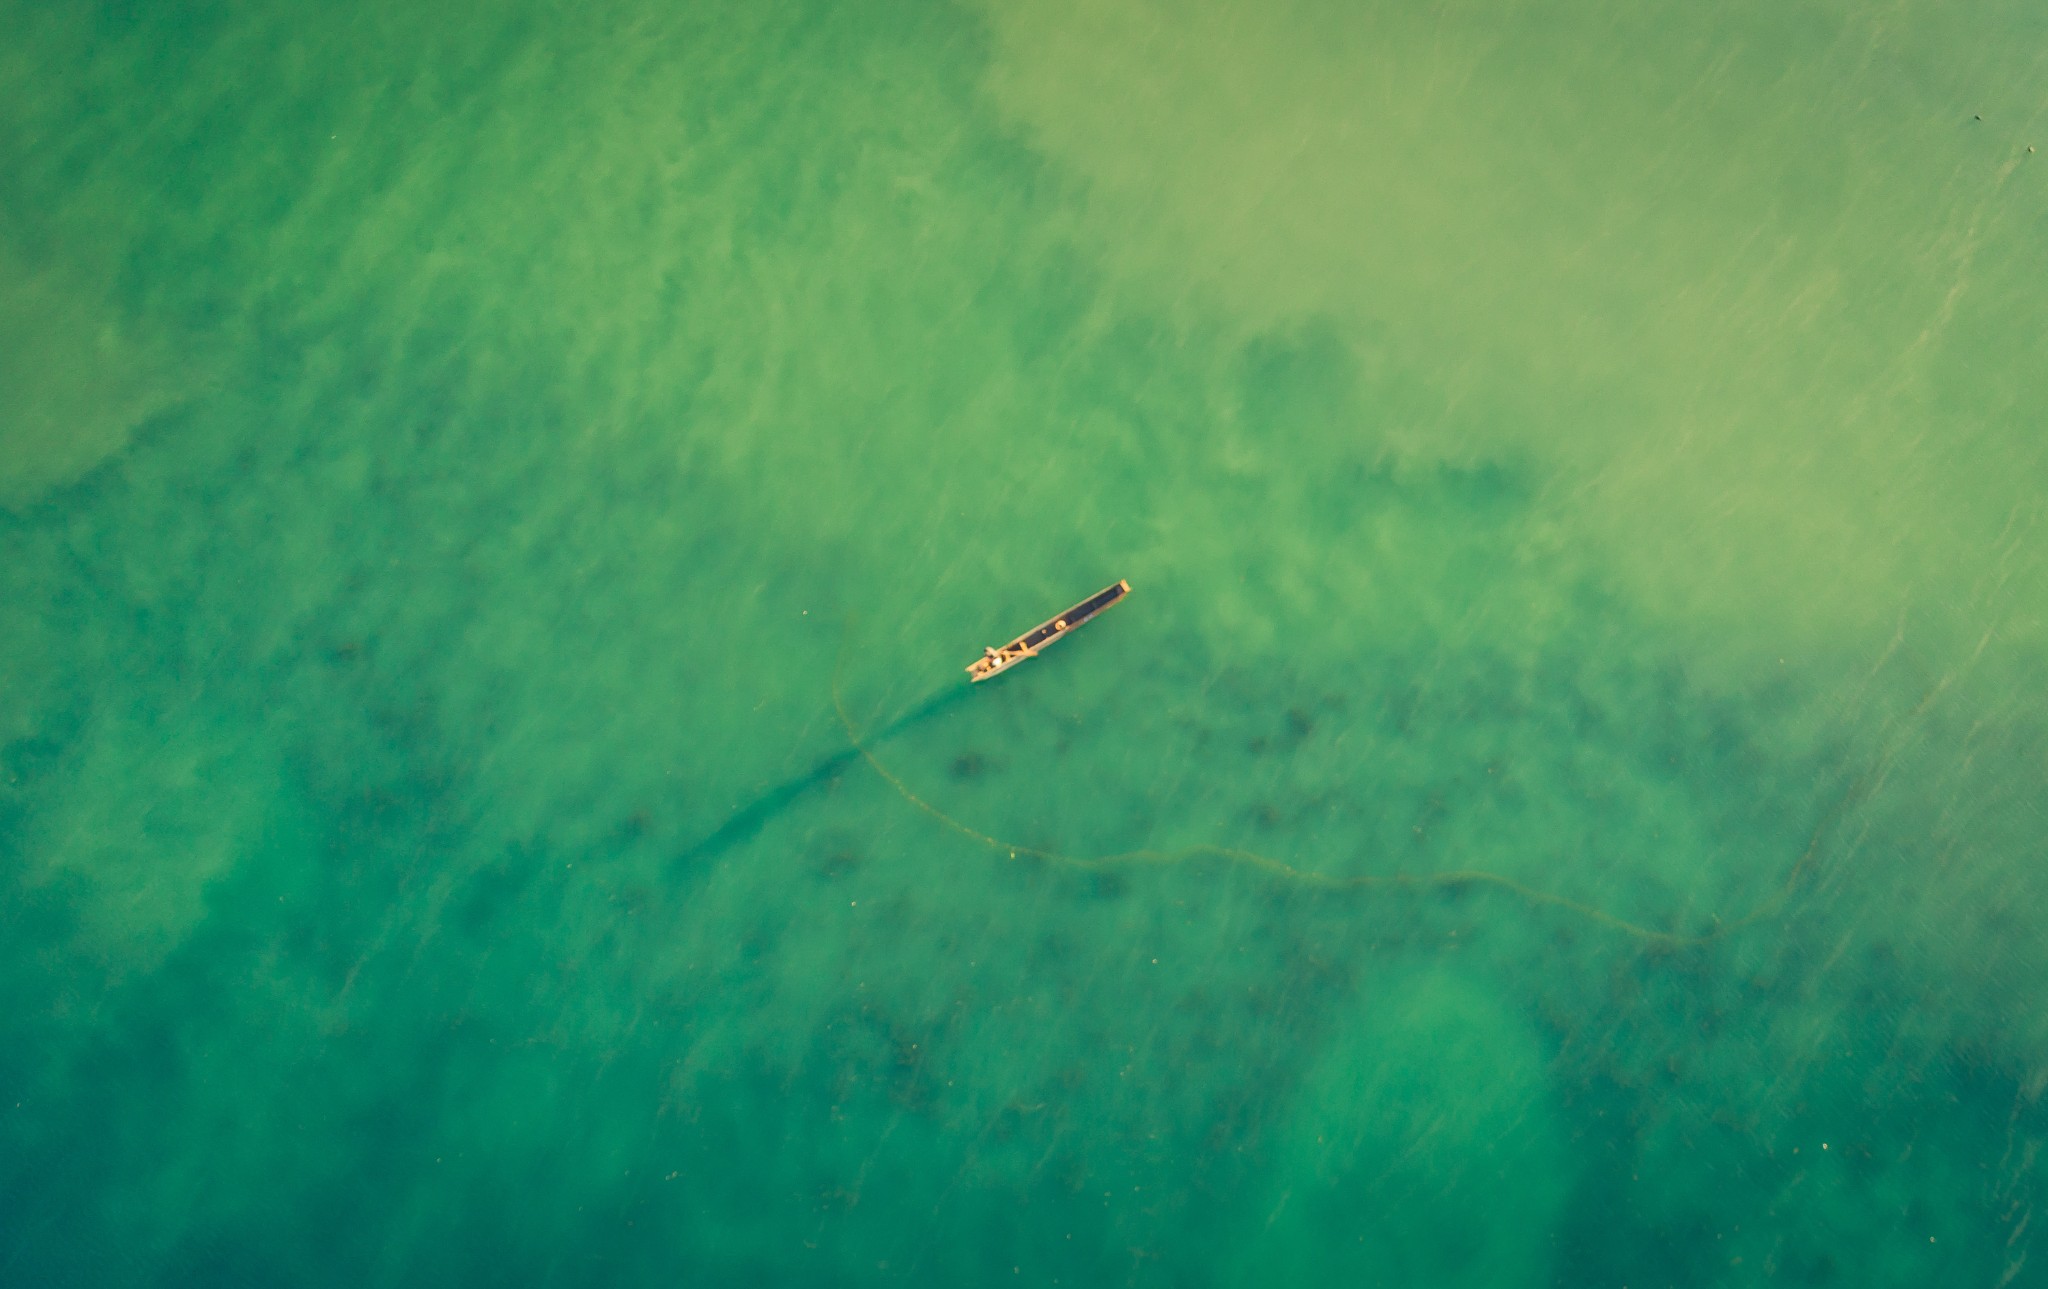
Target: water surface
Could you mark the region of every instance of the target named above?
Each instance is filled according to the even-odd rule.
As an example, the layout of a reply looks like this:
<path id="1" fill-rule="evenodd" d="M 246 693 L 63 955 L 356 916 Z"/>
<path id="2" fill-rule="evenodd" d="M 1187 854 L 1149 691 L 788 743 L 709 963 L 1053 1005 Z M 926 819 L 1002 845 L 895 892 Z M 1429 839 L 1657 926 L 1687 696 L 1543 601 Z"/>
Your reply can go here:
<path id="1" fill-rule="evenodd" d="M 0 4 L 0 1055 L 0 1280 L 34 1285 L 695 1284 L 2027 1285 L 2048 1282 L 2032 1213 L 2048 1121 L 2048 884 L 2039 867 L 2047 754 L 2048 372 L 2048 16 L 2036 5 L 1333 4 L 1327 0 L 816 4 Z M 1056 652 L 969 693 L 958 669 L 977 652 L 1120 576 L 1135 594 Z"/>

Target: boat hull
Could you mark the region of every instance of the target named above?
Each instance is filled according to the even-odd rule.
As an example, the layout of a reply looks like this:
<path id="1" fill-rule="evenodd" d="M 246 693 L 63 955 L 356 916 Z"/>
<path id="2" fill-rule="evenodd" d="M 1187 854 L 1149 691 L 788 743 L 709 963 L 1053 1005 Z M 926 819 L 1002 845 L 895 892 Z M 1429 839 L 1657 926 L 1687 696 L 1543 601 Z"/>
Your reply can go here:
<path id="1" fill-rule="evenodd" d="M 990 679 L 1060 640 L 1124 598 L 1130 591 L 1129 582 L 1121 579 L 1017 637 L 999 649 L 985 650 L 983 655 L 965 668 L 974 683 Z"/>

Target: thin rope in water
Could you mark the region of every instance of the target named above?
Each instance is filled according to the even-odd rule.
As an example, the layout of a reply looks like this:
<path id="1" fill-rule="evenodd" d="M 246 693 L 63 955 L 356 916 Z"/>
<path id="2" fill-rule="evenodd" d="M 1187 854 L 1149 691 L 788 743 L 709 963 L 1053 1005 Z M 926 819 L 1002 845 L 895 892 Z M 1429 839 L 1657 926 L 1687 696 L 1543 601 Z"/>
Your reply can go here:
<path id="1" fill-rule="evenodd" d="M 1370 874 L 1338 876 L 1302 869 L 1258 852 L 1206 843 L 1170 851 L 1142 848 L 1096 857 L 1081 857 L 1003 840 L 968 825 L 922 798 L 870 750 L 846 710 L 840 682 L 846 648 L 843 643 L 831 677 L 834 708 L 851 745 L 865 762 L 905 800 L 952 831 L 1013 859 L 1028 857 L 1079 871 L 1100 871 L 1122 867 L 1165 867 L 1208 856 L 1300 886 L 1331 891 L 1379 889 L 1422 890 L 1485 886 L 1508 892 L 1535 906 L 1560 909 L 1617 932 L 1663 948 L 1697 948 L 1779 915 L 1816 861 L 1832 829 L 1881 782 L 1903 745 L 1906 733 L 1950 685 L 1953 674 L 1938 681 L 1899 724 L 1898 731 L 1876 763 L 1849 785 L 1818 822 L 1803 852 L 1777 889 L 1743 916 L 1695 934 L 1663 930 L 1627 920 L 1594 905 L 1483 870 L 1454 870 L 1422 874 Z"/>

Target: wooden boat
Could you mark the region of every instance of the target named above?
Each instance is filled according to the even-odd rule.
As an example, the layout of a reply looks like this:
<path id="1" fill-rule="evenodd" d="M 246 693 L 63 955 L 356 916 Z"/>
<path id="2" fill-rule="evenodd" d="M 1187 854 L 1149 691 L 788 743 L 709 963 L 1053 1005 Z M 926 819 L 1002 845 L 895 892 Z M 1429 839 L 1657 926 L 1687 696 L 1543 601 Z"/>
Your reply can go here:
<path id="1" fill-rule="evenodd" d="M 1131 588 L 1126 580 L 1120 580 L 1016 638 L 1000 649 L 989 648 L 965 669 L 974 683 L 987 680 L 1061 639 L 1128 594 Z"/>

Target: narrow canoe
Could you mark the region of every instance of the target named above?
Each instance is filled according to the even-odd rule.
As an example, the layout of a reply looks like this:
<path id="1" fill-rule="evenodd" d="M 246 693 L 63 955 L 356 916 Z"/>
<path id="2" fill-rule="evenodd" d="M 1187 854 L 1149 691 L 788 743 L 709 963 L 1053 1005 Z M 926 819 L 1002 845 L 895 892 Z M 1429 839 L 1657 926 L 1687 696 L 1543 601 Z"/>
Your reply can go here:
<path id="1" fill-rule="evenodd" d="M 965 669 L 974 683 L 987 680 L 1023 660 L 1037 655 L 1042 649 L 1059 640 L 1123 598 L 1131 590 L 1128 581 L 1120 580 L 1018 637 L 999 649 L 988 649 Z"/>

